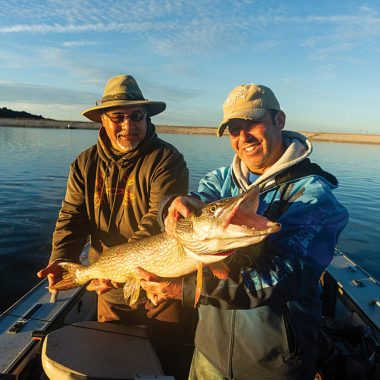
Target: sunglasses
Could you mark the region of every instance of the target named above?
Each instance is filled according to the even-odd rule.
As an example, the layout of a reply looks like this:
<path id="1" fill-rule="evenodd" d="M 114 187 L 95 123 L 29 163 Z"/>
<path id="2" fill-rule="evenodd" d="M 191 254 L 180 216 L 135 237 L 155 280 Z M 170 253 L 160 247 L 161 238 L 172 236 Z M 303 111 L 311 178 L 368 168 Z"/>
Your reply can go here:
<path id="1" fill-rule="evenodd" d="M 258 123 L 253 122 L 255 123 L 250 122 L 250 123 L 241 124 L 237 125 L 233 124 L 231 125 L 227 125 L 228 130 L 230 135 L 234 137 L 236 137 L 240 135 L 241 130 L 245 130 L 246 132 L 253 126 Z"/>
<path id="2" fill-rule="evenodd" d="M 138 110 L 136 110 L 129 114 L 110 114 L 104 113 L 109 120 L 116 124 L 120 124 L 124 122 L 127 118 L 133 122 L 138 122 L 144 119 L 146 115 L 146 112 Z"/>
<path id="3" fill-rule="evenodd" d="M 247 132 L 258 124 L 262 123 L 263 122 L 263 118 L 261 118 L 257 120 L 241 120 L 237 123 L 231 122 L 225 126 L 228 128 L 229 134 L 233 137 L 238 137 L 240 134 L 241 130 L 245 130 Z"/>

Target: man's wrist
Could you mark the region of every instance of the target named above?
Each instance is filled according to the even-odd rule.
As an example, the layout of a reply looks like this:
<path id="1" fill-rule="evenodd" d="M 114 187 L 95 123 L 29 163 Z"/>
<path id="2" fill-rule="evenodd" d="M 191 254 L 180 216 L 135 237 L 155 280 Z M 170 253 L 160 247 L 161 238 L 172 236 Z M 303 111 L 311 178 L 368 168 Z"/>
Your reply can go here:
<path id="1" fill-rule="evenodd" d="M 161 229 L 161 231 L 165 232 L 165 228 L 164 221 L 168 214 L 168 210 L 171 204 L 174 200 L 176 198 L 180 195 L 176 194 L 173 194 L 168 196 L 161 201 L 158 206 L 158 211 L 157 220 Z"/>

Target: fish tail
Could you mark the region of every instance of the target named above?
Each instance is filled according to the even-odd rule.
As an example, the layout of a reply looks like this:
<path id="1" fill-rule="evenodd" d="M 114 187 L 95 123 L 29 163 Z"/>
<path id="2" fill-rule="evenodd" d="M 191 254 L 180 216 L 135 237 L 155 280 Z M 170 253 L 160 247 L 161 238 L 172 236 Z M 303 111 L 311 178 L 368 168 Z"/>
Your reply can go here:
<path id="1" fill-rule="evenodd" d="M 84 282 L 79 282 L 77 279 L 77 270 L 80 270 L 85 267 L 79 264 L 67 262 L 60 262 L 58 265 L 64 269 L 64 272 L 61 280 L 52 286 L 50 286 L 50 289 L 59 290 L 68 290 L 79 286 Z"/>

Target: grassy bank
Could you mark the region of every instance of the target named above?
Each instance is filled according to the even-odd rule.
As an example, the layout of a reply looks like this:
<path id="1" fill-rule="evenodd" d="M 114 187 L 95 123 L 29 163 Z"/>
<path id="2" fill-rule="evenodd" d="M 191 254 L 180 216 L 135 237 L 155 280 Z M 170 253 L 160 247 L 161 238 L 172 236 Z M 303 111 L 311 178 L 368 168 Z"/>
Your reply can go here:
<path id="1" fill-rule="evenodd" d="M 0 126 L 9 127 L 23 127 L 46 128 L 59 128 L 66 129 L 69 127 L 75 129 L 99 129 L 99 123 L 90 122 L 47 120 L 13 119 L 0 118 Z M 368 134 L 333 133 L 311 132 L 299 131 L 313 141 L 338 142 L 372 144 L 380 144 L 380 135 Z M 158 125 L 156 126 L 158 133 L 198 134 L 207 135 L 216 135 L 216 128 L 208 127 L 176 126 L 162 125 Z"/>

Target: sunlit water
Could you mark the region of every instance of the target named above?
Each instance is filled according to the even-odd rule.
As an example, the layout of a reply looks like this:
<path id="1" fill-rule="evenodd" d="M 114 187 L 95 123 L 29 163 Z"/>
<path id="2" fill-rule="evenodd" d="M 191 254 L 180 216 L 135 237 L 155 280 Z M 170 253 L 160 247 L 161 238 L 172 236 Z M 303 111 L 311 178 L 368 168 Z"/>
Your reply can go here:
<path id="1" fill-rule="evenodd" d="M 64 195 L 69 166 L 78 153 L 97 141 L 97 131 L 89 130 L 70 130 L 15 128 L 0 127 L 0 307 L 1 311 L 38 282 L 35 272 L 47 262 L 50 252 L 51 237 L 60 205 Z M 380 279 L 380 258 L 378 244 L 380 232 L 380 181 L 379 174 L 380 146 L 374 145 L 327 143 L 314 143 L 313 160 L 335 175 L 340 180 L 340 188 L 336 190 L 336 195 L 348 209 L 350 214 L 350 223 L 341 236 L 339 246 L 345 253 L 375 277 Z M 190 170 L 190 188 L 195 191 L 199 179 L 210 170 L 230 163 L 233 155 L 227 138 L 219 139 L 213 136 L 162 134 L 160 137 L 175 145 L 184 155 Z"/>

